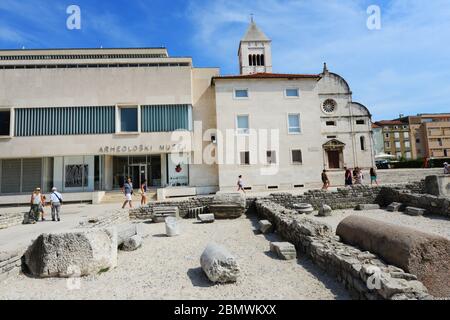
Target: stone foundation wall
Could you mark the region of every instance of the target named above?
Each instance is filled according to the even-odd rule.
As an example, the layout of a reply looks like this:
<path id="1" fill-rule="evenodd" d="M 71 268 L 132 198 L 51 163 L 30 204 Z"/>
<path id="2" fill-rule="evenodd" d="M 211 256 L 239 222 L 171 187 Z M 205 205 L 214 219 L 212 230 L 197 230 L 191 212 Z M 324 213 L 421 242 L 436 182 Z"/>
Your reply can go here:
<path id="1" fill-rule="evenodd" d="M 24 252 L 20 251 L 15 251 L 13 252 L 0 252 L 0 281 L 3 280 L 12 275 L 16 275 L 20 273 L 22 263 L 21 258 Z"/>
<path id="2" fill-rule="evenodd" d="M 417 299 L 432 299 L 423 285 L 415 276 L 407 273 L 397 267 L 388 265 L 369 252 L 364 252 L 354 247 L 342 243 L 333 233 L 332 228 L 325 224 L 303 217 L 298 216 L 295 212 L 269 200 L 256 200 L 253 206 L 257 213 L 272 223 L 281 237 L 294 244 L 299 251 L 305 254 L 317 265 L 345 285 L 353 299 L 360 299 L 379 300 L 383 299 L 394 300 Z M 369 290 L 368 283 L 373 284 Z"/>
<path id="3" fill-rule="evenodd" d="M 434 214 L 446 216 L 450 217 L 450 199 L 426 194 L 422 194 L 413 193 L 408 190 L 406 190 L 399 188 L 386 187 L 382 187 L 376 201 L 379 205 L 383 207 L 388 205 L 394 202 L 402 203 L 405 207 L 410 206 L 419 208 L 426 209 L 426 213 L 430 214 Z"/>
<path id="4" fill-rule="evenodd" d="M 283 206 L 289 209 L 294 209 L 293 204 L 304 203 L 310 203 L 317 211 L 322 204 L 328 204 L 333 210 L 354 208 L 359 204 L 366 204 L 377 203 L 382 187 L 373 187 L 362 185 L 357 185 L 350 188 L 338 188 L 337 191 L 310 190 L 301 195 L 294 195 L 290 193 L 275 193 L 260 199 L 267 199 Z M 400 184 L 393 187 L 399 190 L 406 190 L 411 192 L 420 193 L 424 193 L 424 181 L 405 184 Z M 255 198 L 250 199 L 255 201 Z"/>
<path id="5" fill-rule="evenodd" d="M 153 207 L 178 207 L 180 212 L 180 217 L 184 218 L 188 213 L 188 209 L 193 208 L 207 206 L 212 203 L 213 196 L 198 196 L 200 197 L 195 197 L 185 200 L 175 201 L 177 200 L 158 202 L 153 202 L 149 203 L 146 207 L 135 209 L 130 210 L 129 213 L 130 219 L 139 219 L 146 220 L 150 219 L 153 212 Z"/>
<path id="6" fill-rule="evenodd" d="M 23 221 L 24 213 L 0 213 L 0 229 L 3 229 L 11 227 L 17 225 L 21 224 Z"/>

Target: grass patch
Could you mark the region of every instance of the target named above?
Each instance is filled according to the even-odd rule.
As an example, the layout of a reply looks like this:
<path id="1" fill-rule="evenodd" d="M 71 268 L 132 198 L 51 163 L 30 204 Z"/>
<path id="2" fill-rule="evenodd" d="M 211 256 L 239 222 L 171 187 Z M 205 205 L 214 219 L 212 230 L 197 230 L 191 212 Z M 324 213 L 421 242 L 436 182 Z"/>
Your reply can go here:
<path id="1" fill-rule="evenodd" d="M 105 273 L 109 271 L 110 268 L 103 268 L 105 269 L 101 269 L 98 273 L 99 274 Z"/>

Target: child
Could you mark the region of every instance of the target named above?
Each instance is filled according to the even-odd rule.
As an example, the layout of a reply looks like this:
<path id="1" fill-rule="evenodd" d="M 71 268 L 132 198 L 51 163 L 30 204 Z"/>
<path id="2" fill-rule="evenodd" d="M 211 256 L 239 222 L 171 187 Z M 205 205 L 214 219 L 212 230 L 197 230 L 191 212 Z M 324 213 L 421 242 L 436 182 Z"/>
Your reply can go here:
<path id="1" fill-rule="evenodd" d="M 44 194 L 42 197 L 42 201 L 40 205 L 39 210 L 41 214 L 41 220 L 44 221 L 46 220 L 44 216 L 45 212 L 44 210 L 45 206 L 47 206 L 46 196 Z"/>

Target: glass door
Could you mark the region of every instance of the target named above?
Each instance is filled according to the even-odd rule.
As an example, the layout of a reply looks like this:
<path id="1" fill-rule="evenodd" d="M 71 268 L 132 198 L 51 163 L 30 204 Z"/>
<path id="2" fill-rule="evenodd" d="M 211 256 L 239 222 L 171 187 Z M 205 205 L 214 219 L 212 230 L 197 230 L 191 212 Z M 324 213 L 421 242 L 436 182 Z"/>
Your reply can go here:
<path id="1" fill-rule="evenodd" d="M 133 188 L 137 190 L 139 190 L 141 185 L 147 178 L 147 173 L 146 164 L 140 164 L 136 165 L 130 165 L 128 169 L 129 173 L 129 175 L 128 175 L 132 180 Z"/>

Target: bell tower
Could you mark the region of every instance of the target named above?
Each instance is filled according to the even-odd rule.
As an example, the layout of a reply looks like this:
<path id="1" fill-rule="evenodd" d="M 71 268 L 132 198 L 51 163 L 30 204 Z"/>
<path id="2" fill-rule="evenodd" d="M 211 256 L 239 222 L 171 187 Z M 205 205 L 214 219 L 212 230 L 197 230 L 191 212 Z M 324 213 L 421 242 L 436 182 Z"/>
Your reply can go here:
<path id="1" fill-rule="evenodd" d="M 241 39 L 238 53 L 240 68 L 240 74 L 245 75 L 257 73 L 272 73 L 272 64 L 271 41 L 258 27 L 254 21 L 253 16 L 245 36 Z"/>

